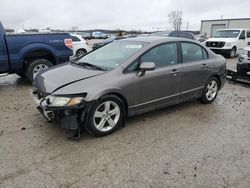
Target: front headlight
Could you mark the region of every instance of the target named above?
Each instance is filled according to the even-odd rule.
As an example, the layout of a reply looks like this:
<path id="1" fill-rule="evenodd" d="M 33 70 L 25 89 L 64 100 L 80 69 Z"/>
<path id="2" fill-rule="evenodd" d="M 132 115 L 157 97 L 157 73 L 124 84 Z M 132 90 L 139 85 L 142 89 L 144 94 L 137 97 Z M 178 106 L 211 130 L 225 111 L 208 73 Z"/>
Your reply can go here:
<path id="1" fill-rule="evenodd" d="M 225 46 L 231 46 L 233 44 L 231 42 L 227 42 L 226 41 Z"/>
<path id="2" fill-rule="evenodd" d="M 83 99 L 83 97 L 67 97 L 55 96 L 49 95 L 51 96 L 47 96 L 45 101 L 48 106 L 58 107 L 67 106 L 72 106 L 77 105 L 81 103 Z"/>
<path id="3" fill-rule="evenodd" d="M 244 49 L 243 48 L 242 54 L 247 56 L 248 55 L 248 51 Z"/>

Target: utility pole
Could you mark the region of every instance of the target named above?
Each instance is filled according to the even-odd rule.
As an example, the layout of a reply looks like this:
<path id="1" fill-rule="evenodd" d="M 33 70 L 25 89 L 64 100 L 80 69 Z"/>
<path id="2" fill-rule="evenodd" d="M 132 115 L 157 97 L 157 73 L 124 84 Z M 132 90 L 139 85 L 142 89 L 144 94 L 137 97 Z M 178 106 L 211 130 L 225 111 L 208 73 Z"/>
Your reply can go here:
<path id="1" fill-rule="evenodd" d="M 189 28 L 189 21 L 187 21 L 187 25 L 186 30 L 187 32 Z"/>

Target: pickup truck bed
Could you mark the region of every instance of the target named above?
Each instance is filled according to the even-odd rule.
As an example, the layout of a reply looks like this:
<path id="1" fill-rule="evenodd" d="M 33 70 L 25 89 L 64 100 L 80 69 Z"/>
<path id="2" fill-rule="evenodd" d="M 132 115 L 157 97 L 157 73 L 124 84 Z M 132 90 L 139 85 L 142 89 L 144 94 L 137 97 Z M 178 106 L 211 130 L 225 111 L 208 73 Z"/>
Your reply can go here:
<path id="1" fill-rule="evenodd" d="M 60 63 L 67 62 L 72 54 L 72 41 L 70 35 L 67 33 L 59 33 L 37 34 L 24 34 L 6 35 L 6 34 L 0 22 L 0 73 L 10 73 L 8 74 L 16 73 L 21 76 L 27 78 L 32 82 L 34 75 L 34 69 L 45 67 L 46 68 Z"/>

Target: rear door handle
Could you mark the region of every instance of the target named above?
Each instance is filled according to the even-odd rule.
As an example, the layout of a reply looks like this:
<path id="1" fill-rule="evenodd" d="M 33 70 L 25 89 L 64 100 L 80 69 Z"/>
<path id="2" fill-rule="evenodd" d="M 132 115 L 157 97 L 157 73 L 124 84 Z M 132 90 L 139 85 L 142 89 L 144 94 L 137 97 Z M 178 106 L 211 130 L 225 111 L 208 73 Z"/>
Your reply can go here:
<path id="1" fill-rule="evenodd" d="M 175 75 L 180 72 L 180 70 L 174 69 L 170 72 L 170 73 L 174 75 Z"/>
<path id="2" fill-rule="evenodd" d="M 206 64 L 202 64 L 201 68 L 203 68 L 203 69 L 208 67 L 208 65 Z"/>

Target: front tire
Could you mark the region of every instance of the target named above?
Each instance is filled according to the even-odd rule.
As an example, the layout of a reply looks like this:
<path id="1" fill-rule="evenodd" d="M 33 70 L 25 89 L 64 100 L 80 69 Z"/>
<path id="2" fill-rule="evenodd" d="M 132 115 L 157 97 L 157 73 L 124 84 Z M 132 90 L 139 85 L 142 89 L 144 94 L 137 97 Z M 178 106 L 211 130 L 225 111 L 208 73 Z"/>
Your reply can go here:
<path id="1" fill-rule="evenodd" d="M 28 80 L 32 83 L 34 79 L 39 72 L 48 68 L 54 65 L 48 60 L 46 59 L 36 59 L 32 61 L 28 64 L 28 65 L 25 75 Z"/>
<path id="2" fill-rule="evenodd" d="M 202 95 L 199 99 L 199 101 L 203 104 L 209 104 L 213 102 L 216 98 L 219 90 L 219 82 L 217 78 L 215 77 L 213 77 L 208 80 L 202 93 Z"/>
<path id="3" fill-rule="evenodd" d="M 123 104 L 122 100 L 118 97 L 114 95 L 107 95 L 103 97 L 90 108 L 90 110 L 85 128 L 91 134 L 99 137 L 108 135 L 112 133 L 119 128 L 123 124 L 124 112 Z"/>
<path id="4" fill-rule="evenodd" d="M 236 47 L 234 47 L 229 51 L 228 56 L 230 58 L 234 58 L 236 55 Z"/>

